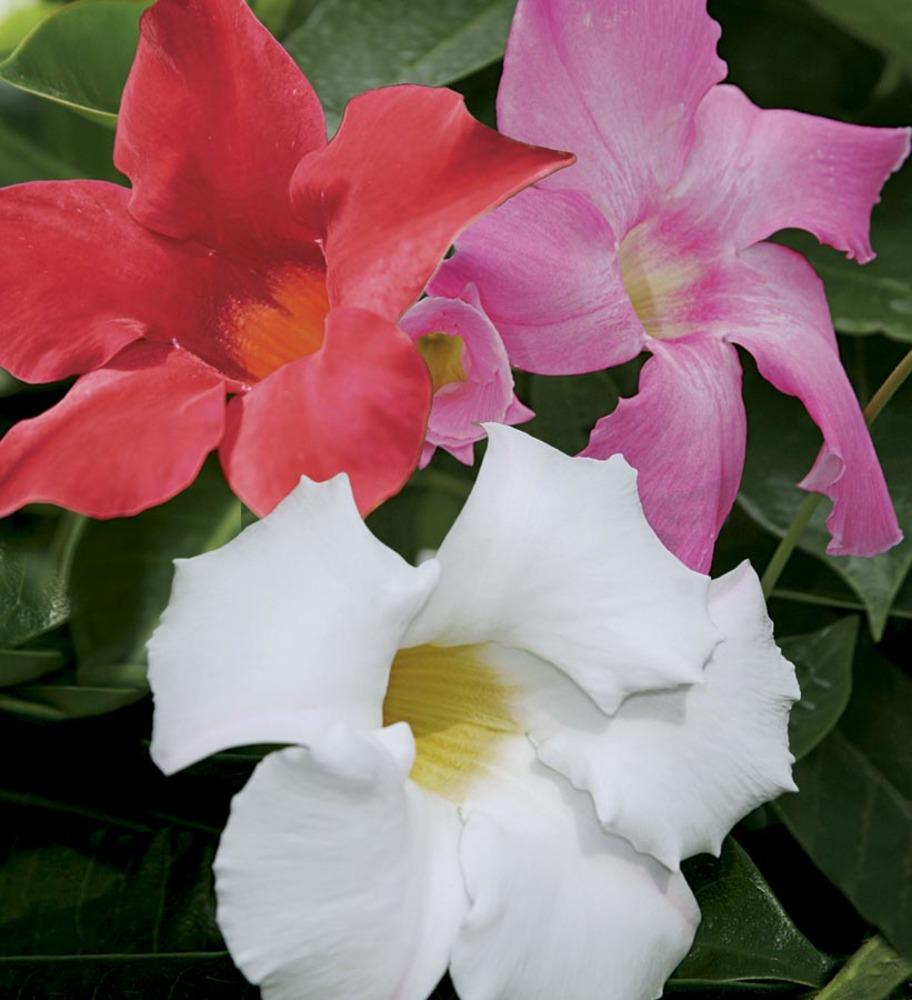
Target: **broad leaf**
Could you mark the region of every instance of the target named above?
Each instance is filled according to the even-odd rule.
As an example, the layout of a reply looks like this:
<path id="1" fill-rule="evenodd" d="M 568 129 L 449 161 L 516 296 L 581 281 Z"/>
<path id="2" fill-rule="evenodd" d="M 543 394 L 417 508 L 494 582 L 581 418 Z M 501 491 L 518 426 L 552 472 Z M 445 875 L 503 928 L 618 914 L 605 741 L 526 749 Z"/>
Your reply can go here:
<path id="1" fill-rule="evenodd" d="M 137 45 L 139 16 L 151 0 L 83 0 L 78 3 L 68 4 L 43 22 L 0 66 L 0 78 L 17 88 L 66 106 L 110 127 L 115 125 L 122 91 Z"/>
<path id="2" fill-rule="evenodd" d="M 801 691 L 801 699 L 792 709 L 789 725 L 789 739 L 791 752 L 799 759 L 807 755 L 827 734 L 836 724 L 848 704 L 851 692 L 852 664 L 858 632 L 858 618 L 850 617 L 811 634 L 785 638 L 780 643 L 785 656 L 795 664 Z"/>
<path id="3" fill-rule="evenodd" d="M 169 599 L 174 558 L 190 557 L 222 545 L 240 531 L 240 504 L 228 488 L 215 461 L 208 462 L 193 485 L 169 503 L 130 518 L 89 524 L 73 564 L 73 608 L 71 629 L 79 660 L 79 680 L 105 685 L 119 685 L 125 670 L 132 675 L 145 658 L 145 645 Z"/>
<path id="4" fill-rule="evenodd" d="M 907 72 L 912 72 L 912 6 L 905 0 L 866 0 L 862 3 L 857 0 L 809 0 L 810 4 L 835 22 L 868 43 L 893 55 L 901 62 Z"/>
<path id="5" fill-rule="evenodd" d="M 817 986 L 825 982 L 832 964 L 830 959 L 816 950 L 794 925 L 747 854 L 733 839 L 729 837 L 718 860 L 704 855 L 685 863 L 684 871 L 700 905 L 702 920 L 692 950 L 673 976 L 674 984 L 732 983 L 769 980 Z"/>
<path id="6" fill-rule="evenodd" d="M 786 533 L 805 495 L 794 486 L 811 467 L 820 445 L 820 435 L 797 402 L 774 391 L 751 368 L 744 374 L 749 426 L 748 455 L 739 498 L 743 507 L 763 528 L 780 537 Z M 861 599 L 867 611 L 872 632 L 877 639 L 883 631 L 889 611 L 912 565 L 912 453 L 907 444 L 912 438 L 912 384 L 905 385 L 880 416 L 872 431 L 906 540 L 888 552 L 875 558 L 831 557 L 824 554 L 830 538 L 824 524 L 829 502 L 821 503 L 799 543 L 801 548 L 823 560 Z M 887 349 L 886 371 L 902 353 L 894 344 L 878 339 L 848 342 L 866 353 L 879 355 Z M 870 374 L 865 367 L 858 377 L 865 377 L 872 392 L 882 378 L 882 365 L 877 365 Z"/>
<path id="7" fill-rule="evenodd" d="M 853 700 L 836 729 L 794 771 L 800 794 L 783 797 L 775 806 L 797 839 L 822 871 L 839 887 L 867 920 L 874 924 L 903 955 L 912 959 L 912 899 L 907 872 L 912 871 L 912 752 L 907 735 L 912 711 L 912 680 L 902 671 L 867 648 L 857 657 Z"/>
<path id="8" fill-rule="evenodd" d="M 500 59 L 516 0 L 441 0 L 433 4 L 416 4 L 410 0 L 319 0 L 303 24 L 286 39 L 286 46 L 316 88 L 325 109 L 330 130 L 335 130 L 348 100 L 365 89 L 402 82 L 436 85 L 448 84 Z"/>

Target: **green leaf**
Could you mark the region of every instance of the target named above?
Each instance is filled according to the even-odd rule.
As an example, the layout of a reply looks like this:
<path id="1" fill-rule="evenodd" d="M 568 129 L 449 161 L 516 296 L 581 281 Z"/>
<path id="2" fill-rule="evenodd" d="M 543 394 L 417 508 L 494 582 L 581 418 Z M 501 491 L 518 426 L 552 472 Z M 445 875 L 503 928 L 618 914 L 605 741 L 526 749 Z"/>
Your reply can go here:
<path id="1" fill-rule="evenodd" d="M 811 5 L 839 25 L 871 45 L 891 54 L 901 61 L 907 72 L 912 72 L 912 6 L 904 0 L 850 0 L 808 0 Z"/>
<path id="2" fill-rule="evenodd" d="M 867 334 L 882 332 L 899 341 L 912 342 L 912 261 L 908 252 L 908 235 L 912 227 L 912 170 L 906 169 L 890 180 L 885 187 L 881 204 L 874 208 L 872 230 L 872 243 L 879 256 L 872 262 L 862 267 L 831 248 L 820 246 L 809 234 L 792 231 L 778 239 L 805 255 L 823 280 L 836 329 L 847 334 Z"/>
<path id="3" fill-rule="evenodd" d="M 801 692 L 801 699 L 792 709 L 789 725 L 789 742 L 792 753 L 799 759 L 807 755 L 827 734 L 835 726 L 847 705 L 851 694 L 852 664 L 858 633 L 858 618 L 850 617 L 808 635 L 783 638 L 781 645 L 784 655 L 795 664 Z"/>
<path id="4" fill-rule="evenodd" d="M 832 964 L 830 959 L 816 950 L 795 926 L 748 855 L 733 839 L 729 837 L 718 860 L 704 855 L 685 863 L 684 871 L 701 907 L 702 920 L 692 949 L 674 975 L 673 983 L 736 983 L 748 981 L 769 980 L 817 986 L 825 982 Z"/>
<path id="5" fill-rule="evenodd" d="M 901 670 L 866 647 L 856 657 L 853 699 L 834 732 L 794 769 L 800 794 L 782 797 L 775 807 L 795 836 L 824 874 L 836 884 L 866 919 L 875 925 L 904 956 L 912 959 L 912 903 L 908 873 L 912 871 L 912 748 L 907 737 L 912 710 L 912 680 Z"/>
<path id="6" fill-rule="evenodd" d="M 84 0 L 66 6 L 46 20 L 6 59 L 0 63 L 0 79 L 17 88 L 66 106 L 96 121 L 114 127 L 122 92 L 137 46 L 139 16 L 151 0 Z"/>
<path id="7" fill-rule="evenodd" d="M 817 1000 L 884 1000 L 893 994 L 894 990 L 912 976 L 912 963 L 901 958 L 881 938 L 875 937 L 867 942 L 849 961 L 836 977 L 817 996 Z"/>
<path id="8" fill-rule="evenodd" d="M 515 0 L 441 0 L 433 4 L 416 4 L 411 0 L 319 0 L 303 24 L 288 37 L 285 44 L 317 90 L 326 111 L 330 132 L 336 128 L 348 100 L 365 89 L 402 82 L 436 85 L 448 84 L 502 58 Z"/>
<path id="9" fill-rule="evenodd" d="M 745 394 L 750 425 L 746 464 L 738 502 L 761 527 L 781 538 L 788 529 L 804 495 L 795 485 L 808 472 L 820 447 L 820 435 L 799 404 L 770 388 L 751 367 L 745 372 Z M 829 502 L 821 503 L 799 543 L 801 549 L 819 558 L 859 596 L 865 606 L 873 636 L 881 637 L 891 607 L 912 565 L 912 450 L 907 446 L 912 437 L 912 385 L 905 385 L 874 424 L 873 437 L 906 539 L 888 552 L 873 558 L 831 557 L 824 554 L 830 537 L 825 525 Z M 848 341 L 861 351 L 874 354 L 888 348 L 888 369 L 901 353 L 898 347 L 880 339 Z M 881 379 L 879 371 L 875 379 L 867 379 L 873 388 Z"/>
<path id="10" fill-rule="evenodd" d="M 846 118 L 864 106 L 881 78 L 884 61 L 882 55 L 842 31 L 802 2 L 785 0 L 709 0 L 709 12 L 723 27 L 718 51 L 729 67 L 728 82 L 738 85 L 760 106 L 789 108 L 830 117 Z"/>
<path id="11" fill-rule="evenodd" d="M 0 120 L 0 185 L 15 184 L 33 180 L 60 179 L 71 178 L 78 175 L 70 166 L 47 152 Z"/>
<path id="12" fill-rule="evenodd" d="M 66 513 L 59 518 L 53 537 L 46 537 L 46 533 L 35 538 L 23 537 L 8 537 L 0 540 L 0 648 L 15 647 L 62 624 L 70 615 L 67 587 L 73 553 L 86 521 L 77 515 Z"/>
<path id="13" fill-rule="evenodd" d="M 239 533 L 241 521 L 241 505 L 228 488 L 215 461 L 209 461 L 192 486 L 170 502 L 131 518 L 90 523 L 78 550 L 72 573 L 73 608 L 70 628 L 79 659 L 80 681 L 108 686 L 122 681 L 122 665 L 143 664 L 145 646 L 170 596 L 174 558 L 187 558 L 218 547 Z"/>
<path id="14" fill-rule="evenodd" d="M 0 709 L 28 718 L 52 720 L 77 719 L 105 714 L 130 705 L 144 697 L 147 692 L 145 687 L 115 686 L 106 687 L 78 683 L 66 684 L 20 685 L 0 695 Z"/>
<path id="15" fill-rule="evenodd" d="M 5 15 L 0 15 L 0 53 L 4 54 L 11 51 L 20 44 L 22 40 L 48 16 L 60 8 L 62 4 L 56 0 L 34 0 L 36 1 Z"/>
<path id="16" fill-rule="evenodd" d="M 52 649 L 20 650 L 7 650 L 0 650 L 0 688 L 27 683 L 64 666 L 67 659 L 62 652 Z"/>

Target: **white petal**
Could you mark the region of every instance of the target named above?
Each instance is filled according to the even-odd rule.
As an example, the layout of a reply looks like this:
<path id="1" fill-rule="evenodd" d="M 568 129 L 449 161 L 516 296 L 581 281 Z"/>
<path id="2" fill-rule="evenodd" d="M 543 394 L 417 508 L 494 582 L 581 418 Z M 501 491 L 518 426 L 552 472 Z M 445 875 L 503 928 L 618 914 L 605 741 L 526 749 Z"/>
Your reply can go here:
<path id="1" fill-rule="evenodd" d="M 775 644 L 757 576 L 746 563 L 710 585 L 710 614 L 724 636 L 706 668 L 704 683 L 672 691 L 630 697 L 613 718 L 606 719 L 543 664 L 514 664 L 514 675 L 524 677 L 527 724 L 541 760 L 568 777 L 574 786 L 590 791 L 603 826 L 675 870 L 682 859 L 703 851 L 718 854 L 725 834 L 751 809 L 795 788 L 791 775 L 792 756 L 788 749 L 788 714 L 799 693 L 794 670 Z"/>
<path id="2" fill-rule="evenodd" d="M 420 789 L 406 778 L 415 750 L 407 726 L 400 725 L 379 734 L 358 734 L 339 724 L 308 750 L 297 747 L 271 754 L 260 763 L 247 785 L 235 798 L 215 863 L 218 921 L 234 960 L 248 979 L 261 986 L 265 1000 L 425 1000 L 447 969 L 451 946 L 468 905 L 458 863 L 459 820 L 454 807 Z"/>
<path id="3" fill-rule="evenodd" d="M 628 693 L 696 681 L 719 637 L 707 613 L 708 578 L 689 570 L 664 548 L 644 518 L 636 490 L 636 474 L 619 455 L 605 461 L 569 457 L 523 433 L 500 425 L 487 425 L 488 447 L 475 487 L 437 555 L 442 568 L 440 584 L 406 635 L 406 645 L 434 642 L 447 645 L 493 641 L 527 650 L 558 666 L 583 688 L 605 712 L 613 712 Z"/>
<path id="4" fill-rule="evenodd" d="M 221 749 L 251 743 L 304 743 L 339 719 L 366 730 L 381 726 L 381 709 L 391 661 L 406 627 L 437 581 L 438 567 L 433 561 L 414 569 L 368 532 L 354 504 L 347 476 L 338 476 L 325 483 L 302 482 L 272 513 L 217 551 L 177 563 L 170 603 L 149 645 L 149 679 L 155 698 L 152 757 L 168 774 Z"/>
<path id="5" fill-rule="evenodd" d="M 664 982 L 689 949 L 699 918 L 698 907 L 682 875 L 667 871 L 652 859 L 636 853 L 626 842 L 601 831 L 588 798 L 536 762 L 531 746 L 516 740 L 512 765 L 516 781 L 510 790 L 497 785 L 469 805 L 459 853 L 472 905 L 453 950 L 451 973 L 461 1000 L 650 1000 L 661 995 Z"/>

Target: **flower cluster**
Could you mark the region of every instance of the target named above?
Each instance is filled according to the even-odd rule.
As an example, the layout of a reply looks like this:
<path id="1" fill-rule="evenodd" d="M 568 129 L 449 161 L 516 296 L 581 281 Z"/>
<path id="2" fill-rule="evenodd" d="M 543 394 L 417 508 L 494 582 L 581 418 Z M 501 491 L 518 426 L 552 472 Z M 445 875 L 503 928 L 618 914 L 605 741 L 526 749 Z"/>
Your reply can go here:
<path id="1" fill-rule="evenodd" d="M 146 12 L 118 120 L 114 162 L 131 186 L 88 180 L 31 183 L 0 189 L 0 286 L 14 290 L 0 319 L 0 366 L 25 382 L 76 381 L 57 405 L 12 427 L 0 441 L 0 516 L 42 500 L 97 518 L 128 516 L 175 497 L 216 450 L 230 488 L 260 519 L 222 548 L 177 563 L 170 603 L 147 649 L 155 708 L 151 757 L 169 775 L 232 746 L 274 744 L 235 799 L 215 863 L 218 922 L 235 963 L 269 1000 L 425 1000 L 447 970 L 462 1000 L 653 1000 L 690 947 L 701 915 L 680 863 L 699 852 L 719 853 L 730 828 L 756 806 L 794 789 L 787 719 L 799 692 L 794 669 L 776 646 L 758 578 L 747 563 L 713 580 L 706 573 L 743 475 L 747 428 L 739 347 L 779 391 L 798 397 L 824 436 L 821 453 L 800 486 L 831 498 L 829 553 L 870 556 L 896 545 L 902 535 L 862 412 L 842 366 L 822 284 L 805 258 L 769 239 L 783 228 L 801 228 L 862 264 L 873 258 L 868 223 L 882 186 L 910 153 L 910 130 L 851 125 L 785 110 L 762 110 L 729 84 L 705 0 L 518 0 L 506 54 L 495 131 L 477 122 L 453 90 L 401 84 L 354 97 L 330 142 L 316 92 L 244 0 L 158 0 Z M 584 452 L 572 458 L 512 427 L 535 417 L 518 397 L 512 370 L 567 376 L 614 367 L 648 352 L 636 394 L 596 422 Z M 473 490 L 438 551 L 415 567 L 377 539 L 362 520 L 443 450 L 470 466 L 477 442 L 487 441 Z"/>

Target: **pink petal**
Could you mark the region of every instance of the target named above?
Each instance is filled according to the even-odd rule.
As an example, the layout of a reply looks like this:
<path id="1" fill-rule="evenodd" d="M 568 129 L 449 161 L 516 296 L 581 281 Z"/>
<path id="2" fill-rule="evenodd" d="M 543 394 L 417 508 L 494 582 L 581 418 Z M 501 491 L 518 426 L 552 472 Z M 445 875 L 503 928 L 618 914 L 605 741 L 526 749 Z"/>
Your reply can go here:
<path id="1" fill-rule="evenodd" d="M 232 489 L 251 509 L 264 516 L 297 485 L 303 474 L 316 481 L 326 481 L 341 472 L 347 473 L 360 511 L 365 514 L 401 488 L 417 464 L 424 439 L 431 394 L 430 378 L 423 360 L 404 333 L 389 322 L 363 310 L 340 308 L 328 313 L 325 339 L 319 351 L 278 369 L 248 392 L 231 401 L 221 460 Z"/>
<path id="2" fill-rule="evenodd" d="M 723 247 L 742 249 L 784 228 L 802 228 L 863 264 L 874 258 L 869 232 L 871 211 L 887 178 L 902 165 L 910 150 L 910 129 L 862 127 L 787 110 L 760 110 L 736 87 L 719 86 L 706 96 L 697 114 L 697 139 L 684 173 L 663 213 L 668 217 L 660 223 L 661 232 L 675 231 L 678 243 L 707 257 Z"/>
<path id="3" fill-rule="evenodd" d="M 586 195 L 569 191 L 548 191 L 537 188 L 521 193 L 493 213 L 476 223 L 456 241 L 457 254 L 444 262 L 428 289 L 432 295 L 457 297 L 468 282 L 476 285 L 486 313 L 500 332 L 513 366 L 542 374 L 569 374 L 599 370 L 631 359 L 641 351 L 646 338 L 621 279 L 615 234 Z"/>
<path id="4" fill-rule="evenodd" d="M 705 0 L 519 0 L 510 35 L 498 103 L 498 125 L 504 133 L 524 140 L 575 152 L 578 164 L 547 183 L 547 187 L 585 189 L 621 236 L 655 208 L 662 194 L 678 180 L 694 136 L 693 115 L 705 93 L 725 76 L 725 65 L 714 53 L 720 27 L 707 16 Z"/>
<path id="5" fill-rule="evenodd" d="M 516 424 L 532 418 L 535 414 L 519 403 L 513 390 L 513 379 L 506 351 L 497 331 L 477 302 L 429 296 L 416 304 L 401 320 L 400 326 L 416 344 L 427 333 L 440 333 L 460 337 L 463 342 L 462 364 L 466 375 L 465 381 L 451 383 L 438 389 L 433 398 L 425 443 L 443 448 L 462 461 L 472 465 L 473 455 L 472 444 L 484 437 L 483 422 Z M 471 297 L 474 290 L 470 288 L 464 293 Z M 427 465 L 423 452 L 421 461 Z"/>
<path id="6" fill-rule="evenodd" d="M 39 501 L 53 503 L 96 518 L 129 516 L 161 503 L 183 490 L 196 476 L 207 453 L 216 446 L 223 432 L 225 387 L 221 376 L 186 352 L 160 344 L 141 342 L 128 346 L 104 368 L 81 377 L 61 402 L 41 416 L 16 424 L 0 442 L 0 517 L 28 503 Z"/>
<path id="7" fill-rule="evenodd" d="M 366 92 L 349 102 L 337 135 L 325 149 L 302 160 L 291 186 L 296 211 L 309 220 L 318 214 L 323 221 L 322 241 L 327 263 L 327 285 L 331 304 L 367 309 L 396 322 L 421 293 L 454 239 L 473 221 L 530 184 L 573 161 L 572 155 L 517 143 L 482 125 L 469 114 L 461 96 L 447 89 L 403 85 Z"/>
<path id="8" fill-rule="evenodd" d="M 128 344 L 144 335 L 157 335 L 167 342 L 195 321 L 182 287 L 192 270 L 192 280 L 198 280 L 191 255 L 175 255 L 169 243 L 150 234 L 134 222 L 127 210 L 129 192 L 118 185 L 93 181 L 33 182 L 0 190 L 0 235 L 6 248 L 0 259 L 0 286 L 5 290 L 4 307 L 0 317 L 0 366 L 30 382 L 53 381 L 101 366 Z"/>
<path id="9" fill-rule="evenodd" d="M 301 156 L 326 144 L 323 114 L 315 92 L 286 51 L 255 18 L 244 0 L 160 0 L 142 16 L 139 48 L 121 103 L 115 157 L 117 167 L 134 181 L 130 210 L 142 224 L 174 238 L 196 237 L 207 246 L 222 248 L 268 243 L 273 249 L 280 238 L 293 247 L 302 229 L 290 216 L 289 182 Z"/>
<path id="10" fill-rule="evenodd" d="M 824 435 L 824 448 L 801 487 L 825 494 L 833 500 L 833 507 L 826 523 L 832 537 L 826 552 L 832 555 L 874 556 L 898 543 L 902 537 L 884 478 L 862 413 L 839 357 L 822 283 L 803 257 L 786 248 L 764 243 L 743 252 L 738 261 L 729 266 L 729 279 L 733 290 L 729 303 L 729 321 L 717 324 L 720 332 L 727 326 L 726 338 L 750 350 L 762 375 L 781 391 L 799 398 Z"/>
<path id="11" fill-rule="evenodd" d="M 741 393 L 741 370 L 735 349 L 722 341 L 703 337 L 691 337 L 672 341 L 654 341 L 649 345 L 654 355 L 642 369 L 639 395 L 621 401 L 613 413 L 597 422 L 583 455 L 603 459 L 619 452 L 638 471 L 638 492 L 648 521 L 667 547 L 692 569 L 707 573 L 719 531 L 735 500 L 744 463 L 746 425 Z"/>

